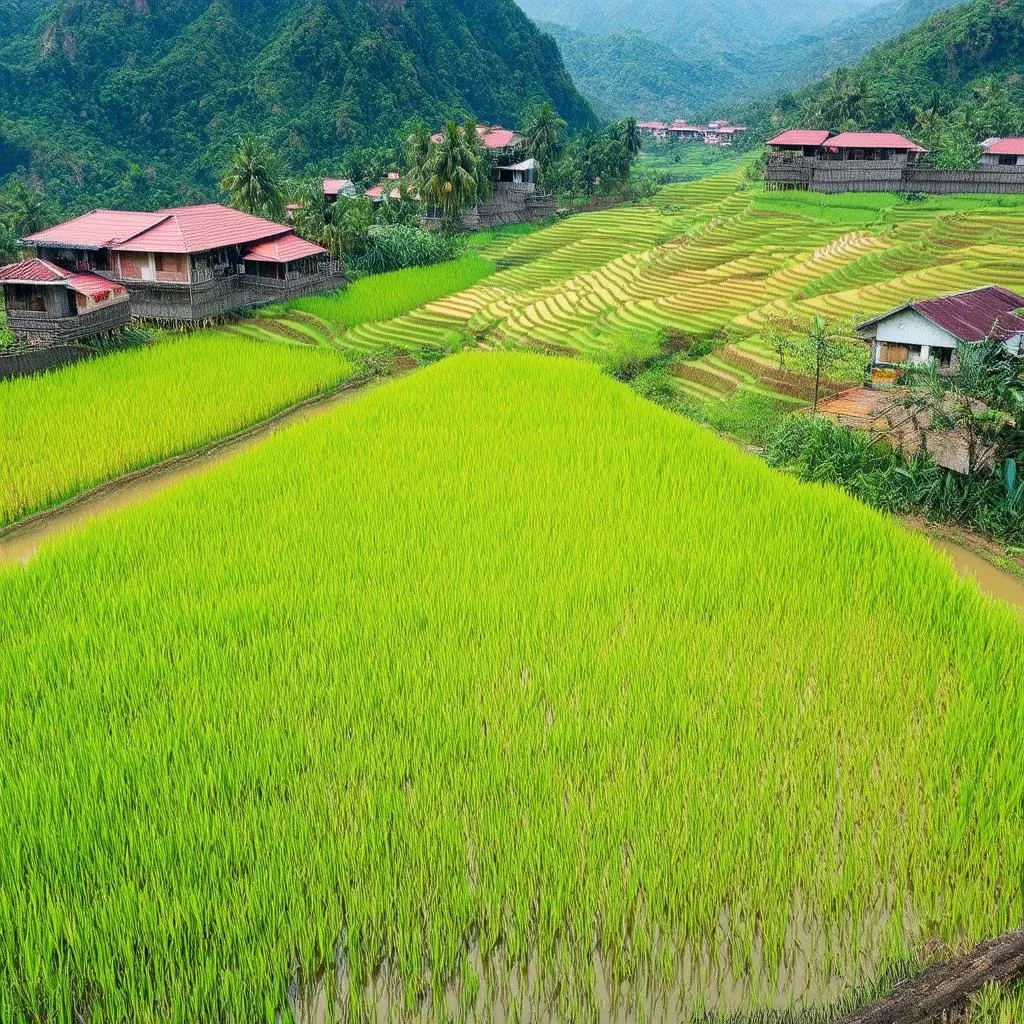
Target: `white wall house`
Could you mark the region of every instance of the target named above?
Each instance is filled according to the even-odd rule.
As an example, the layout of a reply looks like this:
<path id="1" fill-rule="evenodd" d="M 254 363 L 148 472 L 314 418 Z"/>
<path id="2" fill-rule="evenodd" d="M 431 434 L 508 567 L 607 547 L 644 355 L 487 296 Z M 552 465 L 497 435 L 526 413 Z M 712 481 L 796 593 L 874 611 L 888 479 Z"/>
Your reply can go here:
<path id="1" fill-rule="evenodd" d="M 913 301 L 859 325 L 858 331 L 871 348 L 871 369 L 900 367 L 936 361 L 941 371 L 952 371 L 956 365 L 956 351 L 959 344 L 972 344 L 991 338 L 998 340 L 1011 355 L 1024 359 L 1024 297 L 1002 287 L 985 287 L 931 299 Z"/>

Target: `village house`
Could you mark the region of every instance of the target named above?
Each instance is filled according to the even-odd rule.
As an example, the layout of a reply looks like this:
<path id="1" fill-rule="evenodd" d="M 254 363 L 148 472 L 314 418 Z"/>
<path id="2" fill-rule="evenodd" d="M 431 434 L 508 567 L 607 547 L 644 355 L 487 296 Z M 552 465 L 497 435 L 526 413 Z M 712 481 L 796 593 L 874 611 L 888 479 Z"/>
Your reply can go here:
<path id="1" fill-rule="evenodd" d="M 389 201 L 398 201 L 403 197 L 400 182 L 400 172 L 392 171 L 388 173 L 385 181 L 369 188 L 363 193 L 364 197 L 370 199 L 375 205 Z"/>
<path id="2" fill-rule="evenodd" d="M 297 237 L 290 227 L 214 204 L 150 212 L 97 210 L 27 237 L 25 243 L 34 246 L 40 259 L 67 272 L 90 274 L 126 288 L 133 318 L 184 323 L 201 321 L 246 308 L 340 287 L 343 282 L 341 265 L 321 247 Z"/>
<path id="3" fill-rule="evenodd" d="M 989 139 L 982 143 L 983 152 L 979 165 L 983 167 L 989 166 L 1006 167 L 1019 167 L 1024 168 L 1024 138 L 1016 137 L 1015 138 Z"/>
<path id="4" fill-rule="evenodd" d="M 555 214 L 555 203 L 553 197 L 539 190 L 537 177 L 538 167 L 536 160 L 529 156 L 526 136 L 498 125 L 477 125 L 477 134 L 490 160 L 492 196 L 461 216 L 463 227 L 472 229 L 541 220 Z M 426 226 L 437 227 L 442 222 L 438 210 L 428 209 L 423 221 Z M 444 133 L 435 133 L 430 141 L 436 143 L 441 141 Z"/>
<path id="5" fill-rule="evenodd" d="M 359 197 L 359 191 L 354 182 L 349 179 L 324 178 L 323 183 L 323 191 L 327 202 L 334 202 L 341 198 L 354 199 Z"/>
<path id="6" fill-rule="evenodd" d="M 108 334 L 126 326 L 131 318 L 129 296 L 124 286 L 92 273 L 70 271 L 44 259 L 34 258 L 0 267 L 0 276 L 8 325 L 17 342 L 32 346 L 69 344 Z"/>
<path id="7" fill-rule="evenodd" d="M 748 130 L 746 126 L 731 125 L 729 122 L 720 120 L 710 122 L 706 125 L 691 124 L 683 119 L 678 119 L 669 124 L 658 121 L 642 121 L 637 123 L 638 130 L 649 139 L 698 142 L 710 145 L 732 145 L 737 134 Z"/>
<path id="8" fill-rule="evenodd" d="M 974 343 L 990 338 L 997 340 L 1015 357 L 1024 358 L 1024 297 L 1000 286 L 987 286 L 976 289 L 931 299 L 912 301 L 859 325 L 857 331 L 871 347 L 870 372 L 873 383 L 887 382 L 898 376 L 898 368 L 935 360 L 940 370 L 948 372 L 955 368 L 957 344 Z"/>

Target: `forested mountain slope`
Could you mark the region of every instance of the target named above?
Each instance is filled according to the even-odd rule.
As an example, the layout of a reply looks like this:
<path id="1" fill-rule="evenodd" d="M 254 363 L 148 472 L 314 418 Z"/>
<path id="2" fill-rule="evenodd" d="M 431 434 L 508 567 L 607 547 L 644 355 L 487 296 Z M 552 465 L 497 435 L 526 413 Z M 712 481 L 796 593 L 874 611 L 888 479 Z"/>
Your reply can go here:
<path id="1" fill-rule="evenodd" d="M 342 149 L 382 142 L 415 116 L 437 124 L 444 116 L 471 113 L 484 121 L 516 123 L 529 103 L 548 98 L 573 127 L 590 123 L 595 116 L 574 87 L 553 40 L 540 32 L 511 0 L 221 0 L 59 0 L 43 18 L 28 16 L 39 0 L 15 0 L 28 10 L 0 46 L 0 180 L 21 168 L 34 173 L 63 200 L 158 202 L 211 194 L 225 159 L 239 132 L 253 128 L 267 135 L 290 172 L 337 159 Z"/>
<path id="2" fill-rule="evenodd" d="M 705 25 L 706 45 L 695 45 L 694 31 L 673 31 L 671 11 L 662 25 L 640 30 L 635 27 L 600 36 L 591 24 L 581 31 L 541 21 L 540 27 L 554 35 L 577 85 L 596 107 L 612 116 L 666 117 L 720 111 L 722 106 L 797 88 L 822 77 L 825 73 L 863 57 L 870 49 L 915 25 L 935 11 L 949 6 L 952 0 L 885 0 L 871 7 L 815 27 L 815 23 L 831 11 L 832 18 L 841 13 L 825 5 L 816 15 L 792 24 L 783 11 L 768 18 L 748 42 L 743 14 L 750 16 L 751 5 L 741 5 L 735 27 L 722 33 Z M 715 6 L 715 17 L 731 8 Z M 700 27 L 702 15 L 695 15 L 695 24 Z"/>
<path id="3" fill-rule="evenodd" d="M 986 136 L 1024 134 L 1024 0 L 974 0 L 935 15 L 903 36 L 876 49 L 854 68 L 839 71 L 801 93 L 748 112 L 751 119 L 762 121 L 765 131 L 800 124 L 840 129 L 849 128 L 892 129 L 912 134 L 930 148 L 935 162 L 949 166 L 973 163 L 977 158 L 977 143 Z"/>

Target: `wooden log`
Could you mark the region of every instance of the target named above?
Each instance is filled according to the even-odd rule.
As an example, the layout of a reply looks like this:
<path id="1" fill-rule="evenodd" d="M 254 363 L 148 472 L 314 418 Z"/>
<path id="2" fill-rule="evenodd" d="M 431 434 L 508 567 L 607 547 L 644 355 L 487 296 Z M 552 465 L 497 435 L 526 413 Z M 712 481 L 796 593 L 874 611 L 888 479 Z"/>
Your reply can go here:
<path id="1" fill-rule="evenodd" d="M 989 983 L 1007 984 L 1024 977 L 1024 927 L 999 937 L 981 942 L 964 955 L 948 962 L 932 966 L 919 976 L 900 985 L 887 997 L 860 1009 L 840 1020 L 837 1024 L 921 1024 L 941 1018 L 943 1014 L 963 1006 L 971 996 L 979 992 Z"/>

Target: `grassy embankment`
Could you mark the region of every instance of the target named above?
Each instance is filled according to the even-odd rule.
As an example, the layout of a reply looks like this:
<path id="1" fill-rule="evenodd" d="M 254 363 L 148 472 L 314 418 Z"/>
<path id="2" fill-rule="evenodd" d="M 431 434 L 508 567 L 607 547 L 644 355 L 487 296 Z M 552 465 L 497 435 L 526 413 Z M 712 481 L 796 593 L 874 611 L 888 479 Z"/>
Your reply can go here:
<path id="1" fill-rule="evenodd" d="M 494 970 L 535 962 L 541 991 L 562 1019 L 585 1016 L 594 998 L 592 946 L 615 981 L 633 979 L 635 1000 L 687 983 L 688 998 L 755 1008 L 793 997 L 805 969 L 811 1001 L 832 975 L 850 985 L 931 935 L 968 942 L 1019 922 L 1024 830 L 1023 710 L 1012 685 L 1024 677 L 1021 620 L 959 579 L 926 542 L 836 491 L 798 484 L 695 425 L 646 403 L 590 365 L 533 356 L 465 354 L 380 389 L 45 549 L 28 567 L 0 568 L 0 678 L 6 734 L 0 777 L 0 1020 L 68 1020 L 72 1006 L 105 1021 L 273 1020 L 293 978 L 315 979 L 339 957 L 358 982 L 386 963 L 396 1006 L 451 987 L 469 1004 L 481 983 L 470 947 Z M 684 979 L 677 954 L 708 943 L 702 972 Z"/>

